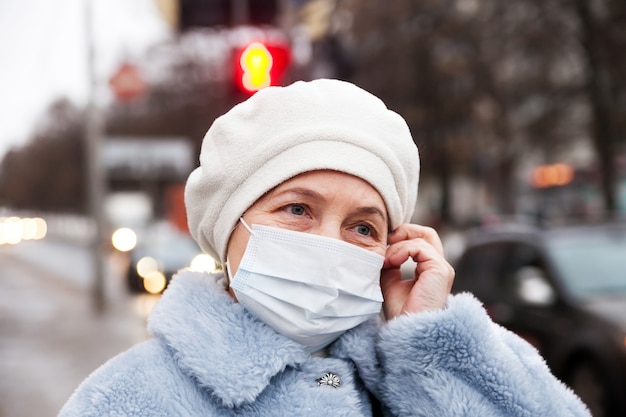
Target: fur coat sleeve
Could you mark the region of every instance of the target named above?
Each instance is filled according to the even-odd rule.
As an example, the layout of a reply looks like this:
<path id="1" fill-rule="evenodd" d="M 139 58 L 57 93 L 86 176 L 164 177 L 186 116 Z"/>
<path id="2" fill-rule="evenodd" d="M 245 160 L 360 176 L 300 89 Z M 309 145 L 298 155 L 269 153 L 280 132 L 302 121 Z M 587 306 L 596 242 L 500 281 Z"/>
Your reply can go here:
<path id="1" fill-rule="evenodd" d="M 588 410 L 571 390 L 553 376 L 539 353 L 526 341 L 491 321 L 480 303 L 469 293 L 449 297 L 448 306 L 445 310 L 405 315 L 388 322 L 380 328 L 373 327 L 355 330 L 372 333 L 371 344 L 363 344 L 364 335 L 348 334 L 334 347 L 336 355 L 351 357 L 367 387 L 381 402 L 390 416 L 415 416 L 590 416 Z"/>

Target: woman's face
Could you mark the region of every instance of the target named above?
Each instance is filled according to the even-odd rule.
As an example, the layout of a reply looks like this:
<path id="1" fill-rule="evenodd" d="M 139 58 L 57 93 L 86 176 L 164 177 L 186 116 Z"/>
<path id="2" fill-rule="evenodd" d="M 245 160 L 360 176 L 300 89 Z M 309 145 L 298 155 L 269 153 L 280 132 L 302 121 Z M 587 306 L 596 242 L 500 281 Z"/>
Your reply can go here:
<path id="1" fill-rule="evenodd" d="M 329 170 L 321 170 L 301 174 L 281 184 L 256 201 L 242 216 L 248 225 L 254 224 L 270 226 L 320 235 L 341 240 L 356 245 L 384 256 L 386 249 L 388 230 L 388 222 L 386 210 L 382 197 L 370 184 L 361 179 L 348 174 Z M 228 244 L 227 254 L 232 276 L 236 273 L 250 236 L 249 231 L 238 222 Z"/>

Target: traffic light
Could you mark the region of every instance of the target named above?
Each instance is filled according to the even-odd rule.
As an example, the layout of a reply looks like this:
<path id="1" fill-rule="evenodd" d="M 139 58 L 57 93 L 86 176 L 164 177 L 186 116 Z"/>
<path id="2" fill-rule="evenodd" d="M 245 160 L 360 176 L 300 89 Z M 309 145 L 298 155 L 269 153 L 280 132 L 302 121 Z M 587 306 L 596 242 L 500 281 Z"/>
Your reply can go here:
<path id="1" fill-rule="evenodd" d="M 271 85 L 271 76 L 270 72 L 273 65 L 273 57 L 265 45 L 259 42 L 254 42 L 246 47 L 241 54 L 239 63 L 242 70 L 241 82 L 244 89 L 248 91 L 252 92 Z"/>
<path id="2" fill-rule="evenodd" d="M 272 44 L 264 42 L 255 41 L 235 50 L 233 61 L 234 66 L 235 84 L 245 93 L 251 94 L 263 88 L 273 85 L 280 85 L 283 79 L 290 62 L 290 50 L 288 45 L 284 44 Z"/>

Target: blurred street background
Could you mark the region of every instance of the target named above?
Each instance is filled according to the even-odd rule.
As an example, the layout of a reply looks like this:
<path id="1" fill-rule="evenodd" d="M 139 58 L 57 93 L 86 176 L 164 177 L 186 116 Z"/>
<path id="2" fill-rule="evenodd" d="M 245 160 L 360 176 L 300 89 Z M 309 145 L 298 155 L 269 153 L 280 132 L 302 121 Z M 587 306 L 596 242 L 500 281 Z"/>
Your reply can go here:
<path id="1" fill-rule="evenodd" d="M 147 338 L 145 327 L 147 314 L 156 300 L 154 295 L 130 296 L 114 273 L 115 260 L 108 261 L 106 294 L 110 302 L 105 312 L 95 313 L 92 304 L 90 253 L 85 247 L 66 241 L 47 238 L 41 241 L 25 242 L 18 245 L 0 246 L 0 377 L 0 416 L 54 416 L 68 397 L 84 378 L 106 360 L 134 344 Z"/>
<path id="2" fill-rule="evenodd" d="M 188 234 L 183 201 L 184 182 L 197 163 L 202 138 L 214 119 L 261 88 L 324 77 L 348 80 L 374 93 L 407 120 L 421 155 L 420 191 L 413 221 L 438 228 L 448 256 L 463 277 L 462 289 L 478 293 L 494 320 L 516 331 L 540 349 L 557 376 L 576 389 L 597 416 L 626 416 L 626 266 L 621 263 L 626 257 L 626 3 L 621 0 L 397 0 L 392 2 L 345 0 L 0 0 L 0 372 L 0 416 L 54 416 L 79 382 L 105 360 L 147 337 L 145 325 L 150 311 L 176 270 L 185 267 L 209 271 L 221 267 L 198 248 Z M 601 225 L 603 229 L 579 230 L 563 239 L 551 231 L 572 226 Z M 591 240 L 595 249 L 594 262 L 576 264 L 590 252 Z"/>

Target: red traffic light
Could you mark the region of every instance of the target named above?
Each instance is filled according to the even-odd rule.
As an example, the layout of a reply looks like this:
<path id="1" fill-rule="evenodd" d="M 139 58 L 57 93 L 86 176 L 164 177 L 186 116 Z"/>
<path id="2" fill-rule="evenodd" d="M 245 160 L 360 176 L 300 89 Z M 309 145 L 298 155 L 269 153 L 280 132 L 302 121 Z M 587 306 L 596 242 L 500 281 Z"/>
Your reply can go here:
<path id="1" fill-rule="evenodd" d="M 261 42 L 254 42 L 246 47 L 243 51 L 240 57 L 240 65 L 242 69 L 242 75 L 241 79 L 242 85 L 247 91 L 256 91 L 267 86 L 271 85 L 271 76 L 270 72 L 273 65 L 273 57 L 267 48 Z"/>
<path id="2" fill-rule="evenodd" d="M 290 51 L 288 45 L 273 45 L 261 42 L 253 42 L 236 51 L 234 60 L 235 70 L 235 80 L 237 85 L 244 91 L 248 93 L 253 93 L 263 88 L 273 85 L 280 85 L 290 61 Z"/>

